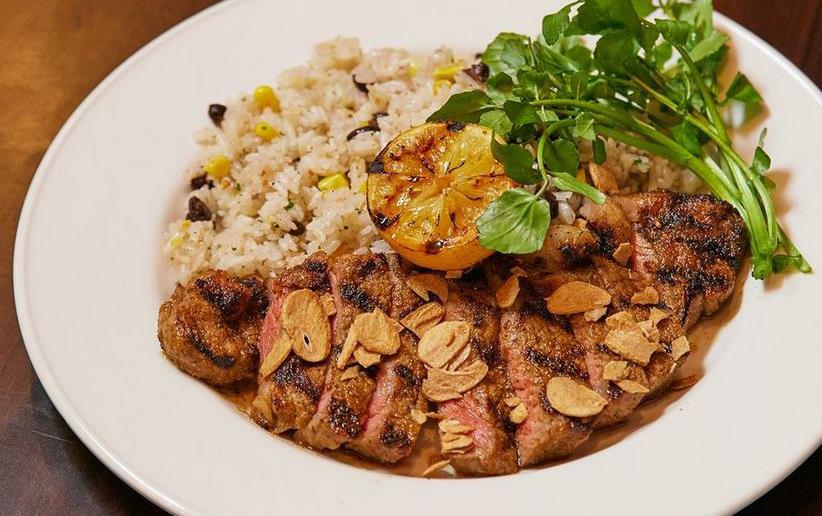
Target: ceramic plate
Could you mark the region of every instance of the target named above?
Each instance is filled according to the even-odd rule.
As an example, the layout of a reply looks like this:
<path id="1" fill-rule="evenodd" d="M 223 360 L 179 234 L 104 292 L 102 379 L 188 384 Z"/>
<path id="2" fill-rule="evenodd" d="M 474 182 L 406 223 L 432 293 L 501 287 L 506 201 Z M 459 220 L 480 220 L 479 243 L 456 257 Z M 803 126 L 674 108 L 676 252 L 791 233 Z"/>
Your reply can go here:
<path id="1" fill-rule="evenodd" d="M 36 372 L 59 411 L 83 442 L 114 472 L 147 497 L 172 512 L 206 514 L 391 514 L 529 512 L 687 515 L 730 512 L 752 501 L 788 474 L 819 445 L 822 434 L 819 309 L 822 281 L 819 275 L 781 277 L 769 284 L 747 280 L 726 324 L 702 340 L 686 372 L 704 375 L 699 383 L 640 410 L 625 429 L 598 437 L 597 451 L 566 462 L 505 477 L 448 481 L 404 477 L 345 465 L 266 434 L 212 390 L 178 371 L 161 354 L 155 333 L 157 308 L 172 288 L 159 248 L 165 224 L 181 214 L 185 183 L 181 174 L 195 149 L 191 133 L 206 122 L 205 106 L 274 79 L 280 71 L 306 61 L 314 44 L 337 35 L 360 36 L 364 48 L 395 45 L 425 52 L 442 44 L 466 51 L 480 50 L 498 31 L 537 32 L 542 15 L 561 6 L 561 1 L 528 0 L 510 4 L 478 0 L 391 2 L 385 0 L 273 2 L 248 0 L 223 3 L 188 20 L 145 47 L 112 73 L 80 106 L 54 140 L 35 175 L 19 222 L 14 261 L 15 296 L 21 329 Z M 733 37 L 733 58 L 760 89 L 770 109 L 759 125 L 768 125 L 768 146 L 782 219 L 812 264 L 822 267 L 819 137 L 822 132 L 822 96 L 807 78 L 765 43 L 731 21 L 718 16 L 718 24 Z M 740 146 L 750 157 L 759 126 L 740 136 Z"/>

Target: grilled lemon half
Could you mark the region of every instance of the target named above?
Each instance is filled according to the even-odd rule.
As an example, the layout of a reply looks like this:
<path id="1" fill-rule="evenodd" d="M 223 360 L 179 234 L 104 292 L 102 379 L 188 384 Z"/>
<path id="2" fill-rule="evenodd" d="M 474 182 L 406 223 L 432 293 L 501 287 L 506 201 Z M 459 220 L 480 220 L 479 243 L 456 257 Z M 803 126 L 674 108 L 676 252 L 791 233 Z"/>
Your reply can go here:
<path id="1" fill-rule="evenodd" d="M 515 184 L 505 173 L 502 165 L 494 159 L 490 146 L 492 130 L 473 124 L 451 123 L 428 123 L 403 132 L 387 145 L 369 166 L 367 184 L 367 203 L 371 218 L 383 238 L 399 254 L 416 265 L 438 270 L 458 270 L 467 268 L 494 253 L 480 245 L 476 222 L 490 203 Z"/>

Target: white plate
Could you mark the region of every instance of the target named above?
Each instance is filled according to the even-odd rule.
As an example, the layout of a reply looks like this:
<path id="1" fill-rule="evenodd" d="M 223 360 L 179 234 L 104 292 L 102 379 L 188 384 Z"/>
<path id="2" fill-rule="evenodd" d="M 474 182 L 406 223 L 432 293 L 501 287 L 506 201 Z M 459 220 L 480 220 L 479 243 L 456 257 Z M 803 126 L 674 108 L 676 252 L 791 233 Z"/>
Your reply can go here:
<path id="1" fill-rule="evenodd" d="M 267 435 L 206 387 L 176 370 L 161 354 L 155 335 L 156 308 L 171 289 L 158 248 L 165 224 L 180 214 L 184 183 L 181 173 L 194 150 L 190 133 L 204 123 L 206 105 L 275 78 L 280 71 L 306 60 L 313 44 L 339 34 L 360 36 L 364 47 L 393 46 L 427 49 L 443 44 L 462 49 L 479 49 L 501 29 L 536 33 L 543 14 L 565 1 L 522 0 L 514 10 L 499 2 L 457 1 L 268 2 L 248 0 L 225 3 L 203 12 L 157 39 L 118 68 L 77 109 L 50 147 L 35 176 L 20 219 L 14 261 L 15 294 L 21 328 L 34 368 L 58 410 L 85 444 L 120 477 L 161 506 L 174 512 L 221 514 L 358 514 L 390 511 L 396 515 L 470 510 L 475 514 L 510 512 L 676 514 L 726 513 L 748 503 L 784 477 L 818 446 L 822 437 L 822 343 L 818 325 L 821 276 L 786 276 L 770 286 L 747 280 L 741 311 L 692 364 L 706 376 L 686 394 L 669 398 L 638 420 L 655 419 L 606 449 L 563 464 L 500 478 L 444 481 L 400 477 L 343 465 Z M 769 103 L 768 149 L 773 159 L 783 220 L 813 264 L 822 267 L 819 137 L 822 132 L 822 95 L 796 68 L 745 29 L 719 16 L 722 27 L 732 35 L 736 58 Z M 749 153 L 757 130 L 744 137 L 743 148 Z"/>

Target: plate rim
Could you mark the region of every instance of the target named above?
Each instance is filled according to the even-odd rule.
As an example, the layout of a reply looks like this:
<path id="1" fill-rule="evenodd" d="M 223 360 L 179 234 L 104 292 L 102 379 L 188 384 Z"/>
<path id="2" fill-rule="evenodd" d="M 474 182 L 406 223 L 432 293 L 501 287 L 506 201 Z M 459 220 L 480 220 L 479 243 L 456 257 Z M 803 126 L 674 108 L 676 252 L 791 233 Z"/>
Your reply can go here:
<path id="1" fill-rule="evenodd" d="M 172 513 L 188 513 L 192 510 L 177 502 L 168 489 L 147 479 L 133 466 L 128 464 L 109 451 L 103 440 L 78 414 L 74 405 L 67 400 L 43 353 L 32 317 L 25 285 L 26 270 L 25 253 L 28 246 L 31 219 L 41 187 L 59 150 L 74 127 L 104 93 L 136 64 L 166 43 L 204 20 L 231 8 L 245 0 L 226 0 L 208 7 L 177 23 L 138 49 L 109 73 L 81 102 L 66 120 L 52 140 L 33 174 L 19 215 L 14 244 L 12 279 L 17 319 L 24 345 L 37 377 L 57 411 L 86 448 L 111 471 L 143 497 Z M 723 25 L 731 28 L 755 46 L 758 50 L 772 59 L 809 93 L 818 105 L 822 106 L 822 91 L 792 62 L 768 43 L 742 25 L 719 12 L 715 12 L 713 17 Z M 812 443 L 794 456 L 786 458 L 784 467 L 766 483 L 753 490 L 747 495 L 716 512 L 732 513 L 752 503 L 785 479 L 822 445 L 820 435 L 816 444 Z"/>

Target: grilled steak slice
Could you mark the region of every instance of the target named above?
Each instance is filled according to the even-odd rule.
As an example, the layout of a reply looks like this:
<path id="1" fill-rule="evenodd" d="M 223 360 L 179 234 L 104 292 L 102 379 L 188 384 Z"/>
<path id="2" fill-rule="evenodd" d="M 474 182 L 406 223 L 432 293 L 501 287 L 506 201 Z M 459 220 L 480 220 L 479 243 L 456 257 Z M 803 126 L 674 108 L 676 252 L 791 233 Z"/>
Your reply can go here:
<path id="1" fill-rule="evenodd" d="M 343 369 L 337 367 L 336 362 L 354 318 L 359 314 L 370 312 L 377 308 L 387 313 L 391 312 L 392 296 L 392 283 L 386 256 L 377 254 L 345 255 L 332 260 L 330 278 L 337 311 L 333 327 L 332 348 L 323 389 L 316 412 L 309 423 L 294 435 L 298 440 L 318 449 L 334 449 L 357 438 L 361 433 L 367 417 L 369 402 L 375 387 L 374 377 L 376 372 L 372 366 L 369 371 L 361 370 L 352 378 L 341 380 Z"/>
<path id="2" fill-rule="evenodd" d="M 655 277 L 662 286 L 660 290 L 670 303 L 683 305 L 684 313 L 680 322 L 686 329 L 693 325 L 703 313 L 710 316 L 731 296 L 738 270 L 746 250 L 745 229 L 742 219 L 729 204 L 708 195 L 690 195 L 661 191 L 627 196 L 616 196 L 615 201 L 622 207 L 635 228 L 633 265 L 638 272 Z"/>
<path id="3" fill-rule="evenodd" d="M 482 360 L 489 366 L 488 374 L 477 386 L 464 394 L 461 398 L 440 403 L 437 412 L 450 419 L 454 419 L 474 429 L 468 434 L 472 439 L 473 445 L 464 453 L 449 455 L 452 465 L 459 473 L 471 475 L 500 475 L 517 471 L 517 454 L 513 436 L 516 426 L 511 423 L 508 416 L 511 409 L 504 403 L 504 399 L 515 396 L 508 380 L 499 344 L 500 312 L 493 305 L 493 299 L 489 299 L 487 287 L 480 281 L 455 283 L 450 290 L 448 302 L 445 306 L 445 319 L 472 322 L 471 352 L 467 361 Z"/>
<path id="4" fill-rule="evenodd" d="M 554 224 L 549 227 L 542 247 L 539 251 L 529 254 L 521 260 L 528 269 L 538 269 L 543 272 L 554 272 L 565 269 L 585 261 L 593 253 L 598 249 L 598 240 L 596 235 L 588 229 L 566 224 Z"/>
<path id="5" fill-rule="evenodd" d="M 258 394 L 252 405 L 252 417 L 257 423 L 275 433 L 301 428 L 306 425 L 316 411 L 323 387 L 327 366 L 326 362 L 312 363 L 305 361 L 292 353 L 273 373 L 265 377 L 258 378 Z M 268 354 L 277 338 L 283 330 L 279 320 L 283 301 L 289 293 L 303 288 L 310 289 L 320 295 L 331 292 L 328 274 L 328 258 L 324 253 L 318 253 L 309 257 L 300 265 L 284 271 L 271 283 L 270 294 L 272 301 L 265 318 L 258 343 L 260 356 L 264 358 Z"/>
<path id="6" fill-rule="evenodd" d="M 239 278 L 227 272 L 213 270 L 202 273 L 187 286 L 178 285 L 170 299 L 160 307 L 158 321 L 158 336 L 162 349 L 175 365 L 185 372 L 212 385 L 224 385 L 253 377 L 257 366 L 257 356 L 256 342 L 261 322 L 267 308 L 268 302 L 262 280 L 253 276 Z"/>
<path id="7" fill-rule="evenodd" d="M 401 347 L 396 354 L 385 358 L 376 366 L 375 389 L 368 406 L 367 419 L 361 434 L 345 446 L 361 455 L 385 463 L 394 463 L 411 454 L 421 426 L 411 418 L 411 410 L 416 409 L 424 412 L 427 408 L 427 401 L 421 393 L 421 385 L 425 375 L 425 370 L 416 353 L 416 339 L 410 331 L 402 331 L 401 336 Z M 406 285 L 407 274 L 396 255 L 385 255 L 392 287 L 391 308 L 388 315 L 398 321 L 420 306 L 424 301 Z"/>
<path id="8" fill-rule="evenodd" d="M 567 455 L 588 438 L 591 432 L 590 426 L 580 419 L 567 417 L 555 411 L 550 405 L 545 394 L 547 381 L 556 376 L 566 376 L 587 382 L 587 367 L 585 361 L 585 350 L 575 339 L 573 335 L 549 314 L 545 312 L 543 299 L 525 292 L 520 294 L 524 299 L 522 306 L 504 310 L 501 319 L 500 343 L 509 379 L 517 397 L 521 399 L 528 411 L 528 417 L 516 429 L 516 440 L 520 465 L 524 467 Z"/>

